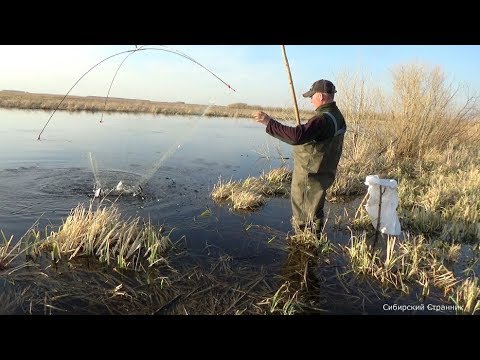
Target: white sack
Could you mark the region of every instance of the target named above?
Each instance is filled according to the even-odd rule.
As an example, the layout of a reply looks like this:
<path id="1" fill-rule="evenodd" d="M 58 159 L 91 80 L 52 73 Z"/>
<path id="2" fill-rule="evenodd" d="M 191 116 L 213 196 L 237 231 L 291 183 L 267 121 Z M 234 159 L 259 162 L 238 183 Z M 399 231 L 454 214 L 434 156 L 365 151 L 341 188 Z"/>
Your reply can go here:
<path id="1" fill-rule="evenodd" d="M 369 196 L 365 208 L 371 220 L 372 224 L 375 229 L 377 226 L 380 196 L 380 185 L 385 190 L 382 196 L 382 201 L 380 217 L 380 225 L 378 230 L 382 233 L 392 235 L 400 235 L 401 229 L 396 210 L 398 205 L 397 183 L 396 180 L 390 179 L 381 179 L 376 175 L 368 175 L 364 183 L 369 186 L 368 191 Z"/>

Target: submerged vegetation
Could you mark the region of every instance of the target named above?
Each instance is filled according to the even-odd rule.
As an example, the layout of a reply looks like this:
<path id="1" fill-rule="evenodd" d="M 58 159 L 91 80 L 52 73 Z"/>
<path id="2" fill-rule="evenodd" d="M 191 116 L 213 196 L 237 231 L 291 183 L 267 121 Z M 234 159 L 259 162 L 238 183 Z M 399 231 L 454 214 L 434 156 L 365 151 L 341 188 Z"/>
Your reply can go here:
<path id="1" fill-rule="evenodd" d="M 5 290 L 0 292 L 0 312 L 8 313 L 207 314 L 387 313 L 393 306 L 405 313 L 427 313 L 427 306 L 447 314 L 478 314 L 480 310 L 480 289 L 478 279 L 480 248 L 480 120 L 476 95 L 463 96 L 460 88 L 449 84 L 441 70 L 411 63 L 392 70 L 394 96 L 388 97 L 358 74 L 342 74 L 336 81 L 339 92 L 337 101 L 348 123 L 344 149 L 336 180 L 328 193 L 328 201 L 341 203 L 347 199 L 363 197 L 366 191 L 365 176 L 373 174 L 398 180 L 399 203 L 398 212 L 403 232 L 399 237 L 381 236 L 378 245 L 373 247 L 375 232 L 362 203 L 353 215 L 347 211 L 327 221 L 319 236 L 308 231 L 287 234 L 254 224 L 244 227 L 245 234 L 255 231 L 282 261 L 280 265 L 269 268 L 223 252 L 207 244 L 208 251 L 192 254 L 183 243 L 183 237 L 174 242 L 172 233 L 136 218 L 124 220 L 116 207 L 77 207 L 58 229 L 45 230 L 31 229 L 17 242 L 3 233 L 0 248 L 0 274 Z M 209 194 L 215 202 L 226 202 L 233 210 L 256 211 L 273 196 L 288 196 L 291 178 L 288 165 L 259 175 L 235 181 L 219 179 Z M 60 100 L 39 95 L 30 99 L 1 92 L 0 106 L 52 110 Z M 142 111 L 154 113 L 203 114 L 203 105 L 159 104 L 132 101 L 130 111 Z M 251 109 L 245 104 L 234 104 L 228 107 L 211 107 L 212 115 L 250 117 Z M 64 110 L 103 110 L 104 102 L 102 98 L 80 106 L 81 99 L 66 101 Z M 343 244 L 331 241 L 333 231 L 344 233 L 348 240 Z M 119 104 L 112 98 L 107 105 L 111 111 L 119 111 Z M 209 208 L 200 217 L 213 217 L 215 211 Z"/>

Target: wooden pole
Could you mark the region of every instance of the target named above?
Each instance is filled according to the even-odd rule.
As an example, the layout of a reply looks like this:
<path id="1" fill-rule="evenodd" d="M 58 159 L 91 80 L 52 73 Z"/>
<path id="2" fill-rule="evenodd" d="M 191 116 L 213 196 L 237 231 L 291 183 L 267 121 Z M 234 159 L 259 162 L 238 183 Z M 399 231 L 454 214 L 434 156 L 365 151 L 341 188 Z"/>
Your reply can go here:
<path id="1" fill-rule="evenodd" d="M 382 201 L 382 197 L 386 189 L 386 187 L 380 185 L 379 190 L 379 203 L 378 214 L 376 230 L 375 237 L 374 241 L 373 248 L 375 248 L 380 233 L 379 229 L 380 227 L 381 215 Z"/>
<path id="2" fill-rule="evenodd" d="M 292 94 L 293 98 L 295 111 L 297 123 L 297 125 L 301 125 L 299 114 L 294 87 L 292 79 L 289 65 L 284 45 L 281 45 L 284 60 L 287 71 L 289 81 Z"/>

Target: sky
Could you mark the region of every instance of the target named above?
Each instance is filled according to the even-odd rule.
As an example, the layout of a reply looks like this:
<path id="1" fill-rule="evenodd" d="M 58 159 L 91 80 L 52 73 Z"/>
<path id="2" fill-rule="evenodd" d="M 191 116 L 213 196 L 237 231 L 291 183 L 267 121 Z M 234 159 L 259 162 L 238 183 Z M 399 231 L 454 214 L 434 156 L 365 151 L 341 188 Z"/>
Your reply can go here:
<path id="1" fill-rule="evenodd" d="M 135 49 L 135 45 L 0 45 L 0 90 L 13 90 L 64 95 L 74 86 L 70 94 L 84 96 L 107 96 L 110 87 L 110 97 L 117 97 L 172 102 L 181 101 L 186 103 L 224 105 L 243 103 L 251 105 L 290 107 L 293 103 L 292 93 L 280 45 L 147 45 L 143 46 L 156 49 L 119 54 L 108 59 L 109 56 Z M 301 94 L 309 89 L 313 82 L 320 79 L 328 79 L 334 82 L 342 74 L 360 74 L 372 83 L 388 92 L 391 88 L 391 71 L 401 65 L 420 63 L 429 66 L 440 66 L 451 83 L 466 85 L 475 91 L 480 91 L 480 45 L 285 45 L 298 107 L 308 109 L 312 106 Z M 212 72 L 231 87 L 234 91 L 204 68 Z M 88 69 L 92 70 L 73 86 Z M 337 86 L 337 96 L 341 96 L 342 89 Z M 93 67 L 106 58 L 100 65 Z"/>

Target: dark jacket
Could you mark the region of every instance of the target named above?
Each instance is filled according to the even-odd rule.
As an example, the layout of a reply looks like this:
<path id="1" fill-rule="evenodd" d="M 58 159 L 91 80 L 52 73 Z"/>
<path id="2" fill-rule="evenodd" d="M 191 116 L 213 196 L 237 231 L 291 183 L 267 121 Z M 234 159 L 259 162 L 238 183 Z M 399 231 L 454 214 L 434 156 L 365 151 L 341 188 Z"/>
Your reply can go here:
<path id="1" fill-rule="evenodd" d="M 338 108 L 335 102 L 322 105 L 314 111 L 317 113 L 305 124 L 299 125 L 295 127 L 286 126 L 273 119 L 268 122 L 266 129 L 267 133 L 285 142 L 295 146 L 293 150 L 294 156 L 294 172 L 316 174 L 318 174 L 323 187 L 328 188 L 334 181 L 338 164 L 342 153 L 344 133 L 334 137 L 335 129 L 335 124 L 331 117 L 325 114 L 327 112 L 334 116 L 337 121 L 337 129 L 346 129 L 345 119 Z"/>
<path id="2" fill-rule="evenodd" d="M 283 141 L 292 145 L 299 145 L 304 144 L 313 140 L 317 141 L 321 141 L 332 137 L 335 131 L 335 126 L 331 118 L 323 114 L 327 111 L 337 119 L 338 128 L 346 127 L 345 121 L 335 102 L 330 102 L 332 103 L 325 104 L 315 109 L 316 113 L 313 117 L 309 119 L 307 123 L 293 127 L 284 125 L 273 119 L 268 122 L 266 129 L 267 133 Z"/>

